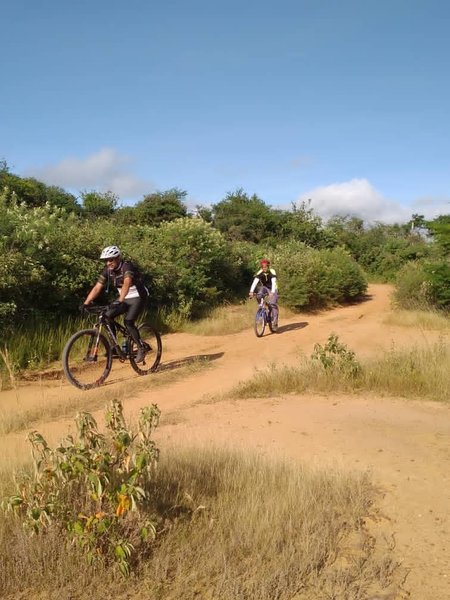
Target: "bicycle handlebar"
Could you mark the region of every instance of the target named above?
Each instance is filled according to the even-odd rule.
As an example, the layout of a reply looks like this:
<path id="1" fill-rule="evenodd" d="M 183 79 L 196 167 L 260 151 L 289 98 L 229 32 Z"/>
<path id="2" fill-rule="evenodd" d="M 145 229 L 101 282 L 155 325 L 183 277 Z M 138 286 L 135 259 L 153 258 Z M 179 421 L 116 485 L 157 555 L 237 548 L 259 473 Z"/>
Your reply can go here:
<path id="1" fill-rule="evenodd" d="M 83 309 L 86 313 L 99 315 L 106 311 L 109 307 L 108 305 L 84 305 Z"/>

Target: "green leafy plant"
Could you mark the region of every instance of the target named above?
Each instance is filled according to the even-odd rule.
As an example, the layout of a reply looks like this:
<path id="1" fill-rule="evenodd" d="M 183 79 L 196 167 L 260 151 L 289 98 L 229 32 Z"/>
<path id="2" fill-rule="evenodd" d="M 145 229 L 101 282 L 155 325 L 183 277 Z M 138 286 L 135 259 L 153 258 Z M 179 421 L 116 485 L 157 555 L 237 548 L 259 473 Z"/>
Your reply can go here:
<path id="1" fill-rule="evenodd" d="M 333 333 L 328 336 L 327 343 L 323 346 L 320 344 L 315 344 L 313 353 L 311 355 L 311 359 L 320 363 L 325 370 L 338 370 L 346 376 L 353 378 L 360 374 L 361 370 L 361 366 L 356 357 L 356 354 L 344 344 L 340 342 L 338 336 Z"/>
<path id="2" fill-rule="evenodd" d="M 29 433 L 34 465 L 33 475 L 23 474 L 16 478 L 17 492 L 2 505 L 4 509 L 16 515 L 32 534 L 41 534 L 52 525 L 66 533 L 68 543 L 79 545 L 89 564 L 99 561 L 115 563 L 123 575 L 129 575 L 134 556 L 139 546 L 146 545 L 156 537 L 156 527 L 146 508 L 148 493 L 147 488 L 152 478 L 158 458 L 158 450 L 151 438 L 152 430 L 157 426 L 160 412 L 156 405 L 143 408 L 140 413 L 137 431 L 133 433 L 125 422 L 122 405 L 118 400 L 112 400 L 105 413 L 106 427 L 105 435 L 99 432 L 95 419 L 88 413 L 79 413 L 76 418 L 78 435 L 76 440 L 70 435 L 57 449 L 51 449 L 41 434 L 36 431 Z"/>

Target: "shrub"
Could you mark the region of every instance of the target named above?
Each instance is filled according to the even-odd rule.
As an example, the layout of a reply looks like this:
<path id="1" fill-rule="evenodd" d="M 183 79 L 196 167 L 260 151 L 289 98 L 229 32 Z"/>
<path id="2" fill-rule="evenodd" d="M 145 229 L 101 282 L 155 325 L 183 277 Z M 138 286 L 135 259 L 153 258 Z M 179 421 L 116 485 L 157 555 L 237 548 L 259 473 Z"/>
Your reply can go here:
<path id="1" fill-rule="evenodd" d="M 318 250 L 310 248 L 301 242 L 289 241 L 279 246 L 274 252 L 274 263 L 280 283 L 280 293 L 284 303 L 290 308 L 294 309 L 309 308 L 318 308 L 334 303 L 352 300 L 363 294 L 367 288 L 366 279 L 361 269 L 345 250 L 339 248 Z"/>
<path id="2" fill-rule="evenodd" d="M 349 349 L 346 345 L 341 342 L 336 334 L 330 334 L 326 343 L 323 347 L 321 344 L 315 344 L 311 359 L 320 363 L 325 370 L 335 371 L 339 371 L 343 376 L 352 378 L 358 375 L 361 371 L 361 366 L 356 357 L 355 352 Z"/>
<path id="3" fill-rule="evenodd" d="M 90 564 L 97 561 L 114 562 L 125 576 L 129 573 L 134 551 L 139 544 L 146 544 L 155 537 L 156 529 L 144 510 L 147 497 L 146 487 L 152 477 L 158 456 L 158 451 L 151 439 L 151 433 L 158 422 L 159 410 L 155 405 L 141 409 L 138 431 L 134 433 L 126 426 L 121 403 L 113 400 L 106 411 L 106 435 L 100 434 L 94 419 L 89 413 L 77 414 L 78 439 L 69 438 L 53 451 L 44 439 L 36 430 L 28 435 L 32 447 L 34 466 L 33 476 L 24 474 L 18 477 L 16 494 L 4 504 L 5 509 L 18 517 L 32 533 L 40 534 L 50 526 L 56 527 L 70 542 L 74 542 L 81 548 Z"/>
<path id="4" fill-rule="evenodd" d="M 440 262 L 426 265 L 424 270 L 428 278 L 430 289 L 430 294 L 433 304 L 439 308 L 450 308 L 450 262 L 443 260 Z"/>
<path id="5" fill-rule="evenodd" d="M 393 298 L 398 307 L 406 309 L 425 309 L 429 308 L 434 304 L 433 297 L 433 288 L 429 277 L 428 270 L 425 264 L 419 261 L 407 264 L 397 274 L 394 294 Z"/>

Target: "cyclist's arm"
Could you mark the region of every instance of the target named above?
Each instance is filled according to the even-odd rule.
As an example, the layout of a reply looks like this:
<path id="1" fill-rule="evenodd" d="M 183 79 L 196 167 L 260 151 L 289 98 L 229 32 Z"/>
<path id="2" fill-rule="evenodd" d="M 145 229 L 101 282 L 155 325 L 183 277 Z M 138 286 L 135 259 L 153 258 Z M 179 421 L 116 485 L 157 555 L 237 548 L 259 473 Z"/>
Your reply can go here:
<path id="1" fill-rule="evenodd" d="M 84 304 L 90 304 L 101 292 L 103 288 L 103 283 L 99 282 L 97 282 L 91 290 L 84 302 Z"/>
<path id="2" fill-rule="evenodd" d="M 277 291 L 278 290 L 277 283 L 277 279 L 276 277 L 272 277 L 271 282 L 271 292 L 273 293 Z"/>
<path id="3" fill-rule="evenodd" d="M 255 277 L 252 283 L 249 293 L 252 294 L 253 294 L 259 281 L 260 280 L 256 277 Z"/>
<path id="4" fill-rule="evenodd" d="M 122 302 L 124 301 L 129 291 L 129 289 L 132 284 L 132 279 L 130 276 L 126 276 L 125 275 L 123 284 L 121 288 L 120 287 L 119 301 Z"/>

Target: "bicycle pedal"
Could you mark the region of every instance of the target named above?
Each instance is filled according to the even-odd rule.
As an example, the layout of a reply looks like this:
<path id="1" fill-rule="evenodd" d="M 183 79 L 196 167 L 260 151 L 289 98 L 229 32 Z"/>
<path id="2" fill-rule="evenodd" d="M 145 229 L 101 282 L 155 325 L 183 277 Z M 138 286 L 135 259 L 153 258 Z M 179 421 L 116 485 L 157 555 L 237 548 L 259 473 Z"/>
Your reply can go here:
<path id="1" fill-rule="evenodd" d="M 91 362 L 89 363 L 97 362 L 97 357 L 95 356 L 87 356 L 82 360 L 85 362 Z"/>

